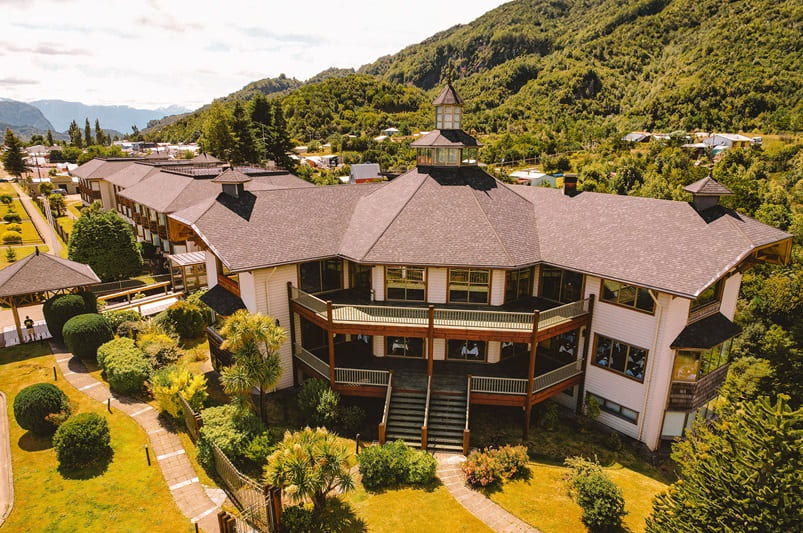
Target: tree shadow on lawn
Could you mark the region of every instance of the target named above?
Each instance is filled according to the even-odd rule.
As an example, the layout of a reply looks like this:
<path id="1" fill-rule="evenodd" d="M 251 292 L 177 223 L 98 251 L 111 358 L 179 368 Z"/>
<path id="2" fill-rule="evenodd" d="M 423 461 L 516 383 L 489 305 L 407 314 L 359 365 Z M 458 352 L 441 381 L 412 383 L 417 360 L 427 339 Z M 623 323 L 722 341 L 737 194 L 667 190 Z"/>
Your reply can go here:
<path id="1" fill-rule="evenodd" d="M 322 532 L 364 533 L 368 531 L 366 523 L 361 518 L 357 517 L 350 504 L 337 497 L 328 498 L 326 507 L 322 510 L 315 514 L 315 518 L 318 523 L 318 530 Z"/>
<path id="2" fill-rule="evenodd" d="M 114 456 L 114 450 L 109 446 L 106 451 L 97 456 L 93 461 L 79 466 L 68 466 L 60 464 L 58 470 L 64 479 L 85 480 L 94 478 L 104 474 L 107 470 Z"/>
<path id="3" fill-rule="evenodd" d="M 363 485 L 363 487 L 368 494 L 375 495 L 383 494 L 389 491 L 393 491 L 407 489 L 420 490 L 429 493 L 431 493 L 444 485 L 437 477 L 428 483 L 419 485 L 416 484 L 404 483 L 377 488 L 369 489 Z"/>
<path id="4" fill-rule="evenodd" d="M 39 435 L 31 431 L 27 431 L 19 437 L 18 444 L 19 448 L 27 452 L 34 452 L 49 449 L 53 447 L 52 440 L 52 435 Z"/>
<path id="5" fill-rule="evenodd" d="M 508 479 L 503 478 L 485 487 L 480 487 L 476 489 L 484 495 L 484 496 L 489 497 L 493 494 L 501 491 L 506 483 L 510 481 L 522 481 L 529 482 L 533 477 L 531 469 L 529 467 L 525 467 L 524 469 L 518 472 L 512 477 Z"/>

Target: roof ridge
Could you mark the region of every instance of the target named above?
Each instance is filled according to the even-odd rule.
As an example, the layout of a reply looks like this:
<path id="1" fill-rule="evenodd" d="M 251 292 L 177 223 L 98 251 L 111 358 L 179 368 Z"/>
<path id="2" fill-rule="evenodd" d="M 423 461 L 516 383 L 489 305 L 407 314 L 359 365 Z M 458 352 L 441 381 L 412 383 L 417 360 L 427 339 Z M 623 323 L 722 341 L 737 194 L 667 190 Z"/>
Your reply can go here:
<path id="1" fill-rule="evenodd" d="M 495 227 L 491 222 L 486 211 L 484 209 L 481 203 L 479 202 L 477 197 L 478 191 L 472 189 L 472 196 L 483 215 L 488 225 L 491 229 L 493 233 L 503 250 L 509 262 L 512 264 L 515 263 L 512 256 L 505 245 Z M 495 180 L 497 178 L 492 178 Z"/>
<path id="2" fill-rule="evenodd" d="M 370 253 L 373 248 L 385 234 L 393 223 L 397 220 L 399 216 L 427 180 L 428 174 L 419 174 L 420 178 L 420 182 L 407 198 L 384 228 L 369 246 L 365 248 L 365 252 L 359 260 L 363 260 Z M 350 227 L 351 220 L 358 205 L 365 199 L 385 188 L 377 188 L 377 190 L 372 192 L 367 195 L 363 196 L 354 204 L 349 222 Z M 342 234 L 340 242 L 337 249 L 342 251 L 343 241 L 348 230 L 348 226 Z"/>

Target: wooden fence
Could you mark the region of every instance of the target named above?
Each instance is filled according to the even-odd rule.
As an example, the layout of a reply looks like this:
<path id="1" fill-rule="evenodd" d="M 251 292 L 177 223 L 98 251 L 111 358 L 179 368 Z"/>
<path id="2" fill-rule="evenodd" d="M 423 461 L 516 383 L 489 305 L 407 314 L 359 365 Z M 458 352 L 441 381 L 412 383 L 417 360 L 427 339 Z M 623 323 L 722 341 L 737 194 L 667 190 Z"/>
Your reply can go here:
<path id="1" fill-rule="evenodd" d="M 180 393 L 177 394 L 182 410 L 184 421 L 188 432 L 194 441 L 198 440 L 200 429 L 203 424 L 202 419 L 199 413 L 196 413 Z"/>

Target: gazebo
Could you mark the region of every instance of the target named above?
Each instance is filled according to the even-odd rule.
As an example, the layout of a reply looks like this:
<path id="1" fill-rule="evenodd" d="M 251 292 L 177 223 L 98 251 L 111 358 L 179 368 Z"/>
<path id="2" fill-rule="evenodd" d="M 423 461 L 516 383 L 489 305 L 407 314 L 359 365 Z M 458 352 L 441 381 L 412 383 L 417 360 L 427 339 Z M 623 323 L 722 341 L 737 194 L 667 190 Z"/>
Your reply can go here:
<path id="1" fill-rule="evenodd" d="M 76 292 L 81 288 L 97 284 L 100 280 L 90 266 L 47 254 L 41 254 L 37 248 L 35 254 L 30 255 L 0 270 L 0 304 L 9 306 L 12 311 L 20 344 L 23 338 L 18 308 L 37 304 L 54 295 Z"/>

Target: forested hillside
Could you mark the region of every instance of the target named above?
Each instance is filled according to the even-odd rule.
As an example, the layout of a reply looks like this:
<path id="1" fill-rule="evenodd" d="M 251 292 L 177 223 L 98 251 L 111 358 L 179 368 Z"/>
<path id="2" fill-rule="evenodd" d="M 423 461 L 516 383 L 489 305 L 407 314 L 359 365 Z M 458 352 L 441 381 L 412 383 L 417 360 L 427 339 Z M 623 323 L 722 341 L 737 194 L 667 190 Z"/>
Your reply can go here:
<path id="1" fill-rule="evenodd" d="M 257 81 L 223 100 L 250 99 L 257 91 L 281 97 L 292 135 L 298 139 L 326 138 L 331 132 L 374 135 L 384 127 L 431 128 L 428 100 L 442 83 L 450 61 L 458 89 L 467 103 L 467 127 L 482 133 L 540 133 L 554 139 L 558 148 L 570 148 L 629 129 L 755 131 L 765 133 L 803 129 L 803 51 L 800 45 L 803 16 L 803 4 L 793 1 L 643 0 L 635 3 L 612 0 L 516 0 L 491 11 L 469 24 L 454 27 L 360 69 L 360 74 L 375 77 L 345 76 L 350 70 L 332 69 L 302 84 L 288 78 L 276 93 L 276 79 Z M 190 116 L 171 127 L 149 131 L 152 137 L 180 140 L 190 138 L 202 122 Z M 420 113 L 410 107 L 416 100 L 425 102 Z"/>

